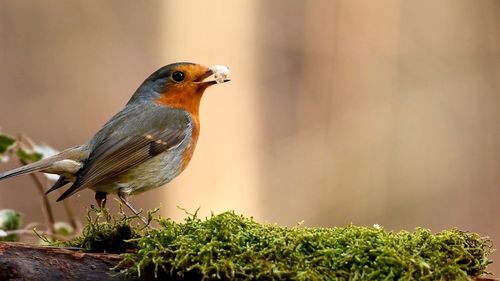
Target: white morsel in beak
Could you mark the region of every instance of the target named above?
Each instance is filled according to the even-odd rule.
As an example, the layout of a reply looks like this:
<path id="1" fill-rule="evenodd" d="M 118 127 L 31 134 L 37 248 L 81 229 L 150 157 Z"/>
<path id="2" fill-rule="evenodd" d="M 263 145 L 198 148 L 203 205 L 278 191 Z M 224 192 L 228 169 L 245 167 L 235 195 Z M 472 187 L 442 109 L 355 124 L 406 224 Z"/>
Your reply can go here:
<path id="1" fill-rule="evenodd" d="M 230 69 L 226 66 L 222 65 L 215 65 L 209 68 L 214 74 L 214 80 L 218 83 L 223 83 L 225 79 L 226 80 L 230 73 Z"/>

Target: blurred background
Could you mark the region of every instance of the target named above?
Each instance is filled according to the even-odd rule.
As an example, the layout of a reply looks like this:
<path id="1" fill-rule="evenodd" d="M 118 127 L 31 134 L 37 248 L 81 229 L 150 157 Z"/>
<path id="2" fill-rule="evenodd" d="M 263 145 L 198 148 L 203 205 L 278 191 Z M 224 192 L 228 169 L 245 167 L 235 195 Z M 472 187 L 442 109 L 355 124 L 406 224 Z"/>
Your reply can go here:
<path id="1" fill-rule="evenodd" d="M 500 185 L 500 1 L 483 1 L 368 1 L 331 0 L 299 1 L 238 1 L 224 0 L 202 1 L 28 1 L 0 0 L 0 127 L 5 134 L 25 133 L 36 141 L 61 149 L 86 142 L 112 115 L 121 109 L 141 82 L 156 69 L 171 62 L 192 61 L 206 65 L 225 64 L 232 69 L 232 82 L 210 88 L 205 94 L 200 112 L 202 129 L 196 152 L 187 170 L 168 185 L 131 198 L 136 207 L 149 209 L 161 206 L 161 214 L 181 220 L 185 214 L 177 206 L 193 211 L 199 208 L 203 216 L 228 210 L 254 217 L 259 221 L 293 225 L 303 220 L 309 226 L 379 225 L 392 230 L 411 230 L 418 226 L 438 231 L 455 227 L 491 237 L 498 247 L 500 240 L 499 204 Z M 11 208 L 23 212 L 25 222 L 44 221 L 41 200 L 29 176 L 0 182 L 0 208 Z M 68 199 L 81 221 L 93 198 L 93 192 L 87 190 Z M 59 220 L 67 220 L 55 193 L 49 196 Z M 500 255 L 496 253 L 490 270 L 499 275 Z M 0 166 L 1 171 L 18 166 L 12 161 Z"/>

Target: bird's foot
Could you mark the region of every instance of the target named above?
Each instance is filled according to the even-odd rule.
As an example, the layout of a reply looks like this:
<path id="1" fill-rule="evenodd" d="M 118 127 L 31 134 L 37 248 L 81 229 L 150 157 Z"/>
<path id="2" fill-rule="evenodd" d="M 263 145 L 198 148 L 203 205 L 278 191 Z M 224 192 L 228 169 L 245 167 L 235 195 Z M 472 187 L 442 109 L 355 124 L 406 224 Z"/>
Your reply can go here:
<path id="1" fill-rule="evenodd" d="M 140 211 L 137 210 L 128 200 L 128 193 L 120 192 L 118 192 L 118 196 L 122 203 L 126 205 L 137 217 L 141 219 L 146 226 L 150 225 L 149 224 L 149 222 L 142 216 L 141 215 L 142 210 Z"/>

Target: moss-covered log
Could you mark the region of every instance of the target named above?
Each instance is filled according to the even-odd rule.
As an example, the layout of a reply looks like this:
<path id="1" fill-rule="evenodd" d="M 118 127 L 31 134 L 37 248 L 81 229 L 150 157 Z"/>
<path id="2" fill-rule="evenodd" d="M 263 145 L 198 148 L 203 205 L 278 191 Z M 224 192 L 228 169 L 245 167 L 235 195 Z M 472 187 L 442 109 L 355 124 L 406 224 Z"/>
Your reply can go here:
<path id="1" fill-rule="evenodd" d="M 57 247 L 38 246 L 12 242 L 0 242 L 0 280 L 56 280 L 60 281 L 67 280 L 85 280 L 89 281 L 98 280 L 138 280 L 138 278 L 129 276 L 120 275 L 115 271 L 111 271 L 110 268 L 115 267 L 122 258 L 117 254 L 97 253 L 84 253 Z M 141 280 L 150 280 L 153 278 L 151 273 L 143 272 Z M 476 277 L 476 281 L 492 281 L 497 279 L 482 277 Z"/>
<path id="2" fill-rule="evenodd" d="M 183 223 L 177 223 L 169 219 L 157 218 L 158 228 L 147 228 L 133 222 L 131 217 L 112 218 L 105 212 L 97 211 L 97 217 L 90 218 L 82 236 L 70 242 L 62 243 L 67 246 L 78 247 L 83 250 L 114 252 L 123 254 L 101 254 L 76 252 L 52 247 L 30 247 L 20 244 L 3 244 L 0 248 L 0 280 L 18 276 L 25 280 L 32 280 L 31 276 L 42 276 L 39 280 L 73 280 L 83 276 L 88 280 L 118 280 L 122 278 L 150 280 L 156 277 L 162 280 L 408 280 L 487 280 L 478 278 L 486 273 L 491 247 L 490 242 L 476 234 L 454 230 L 432 233 L 428 230 L 419 228 L 412 232 L 404 231 L 397 232 L 387 231 L 380 227 L 359 227 L 353 226 L 329 228 L 287 227 L 258 223 L 251 219 L 228 212 L 202 219 L 190 214 Z M 35 274 L 25 278 L 17 274 Z"/>
<path id="3" fill-rule="evenodd" d="M 122 258 L 117 254 L 95 253 L 89 253 L 77 252 L 63 248 L 55 247 L 38 246 L 12 242 L 0 242 L 0 280 L 56 280 L 60 281 L 67 280 L 85 280 L 90 281 L 97 280 L 101 281 L 114 280 L 138 280 L 138 278 L 129 276 L 120 275 L 115 271 L 111 271 L 110 268 L 115 267 Z M 153 278 L 151 273 L 144 272 L 140 280 L 150 280 Z M 493 281 L 497 279 L 482 277 L 476 277 L 475 281 Z"/>

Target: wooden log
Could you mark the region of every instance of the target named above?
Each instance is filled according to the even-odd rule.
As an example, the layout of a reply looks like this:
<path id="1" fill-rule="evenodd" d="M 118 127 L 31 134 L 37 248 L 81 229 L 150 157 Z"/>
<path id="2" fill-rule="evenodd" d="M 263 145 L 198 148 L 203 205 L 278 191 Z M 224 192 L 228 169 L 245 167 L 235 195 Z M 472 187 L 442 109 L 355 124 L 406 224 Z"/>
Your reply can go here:
<path id="1" fill-rule="evenodd" d="M 107 280 L 123 280 L 123 277 L 109 270 L 120 261 L 119 255 L 102 253 L 86 253 L 55 247 L 38 246 L 20 243 L 6 242 L 0 242 L 0 280 Z"/>

